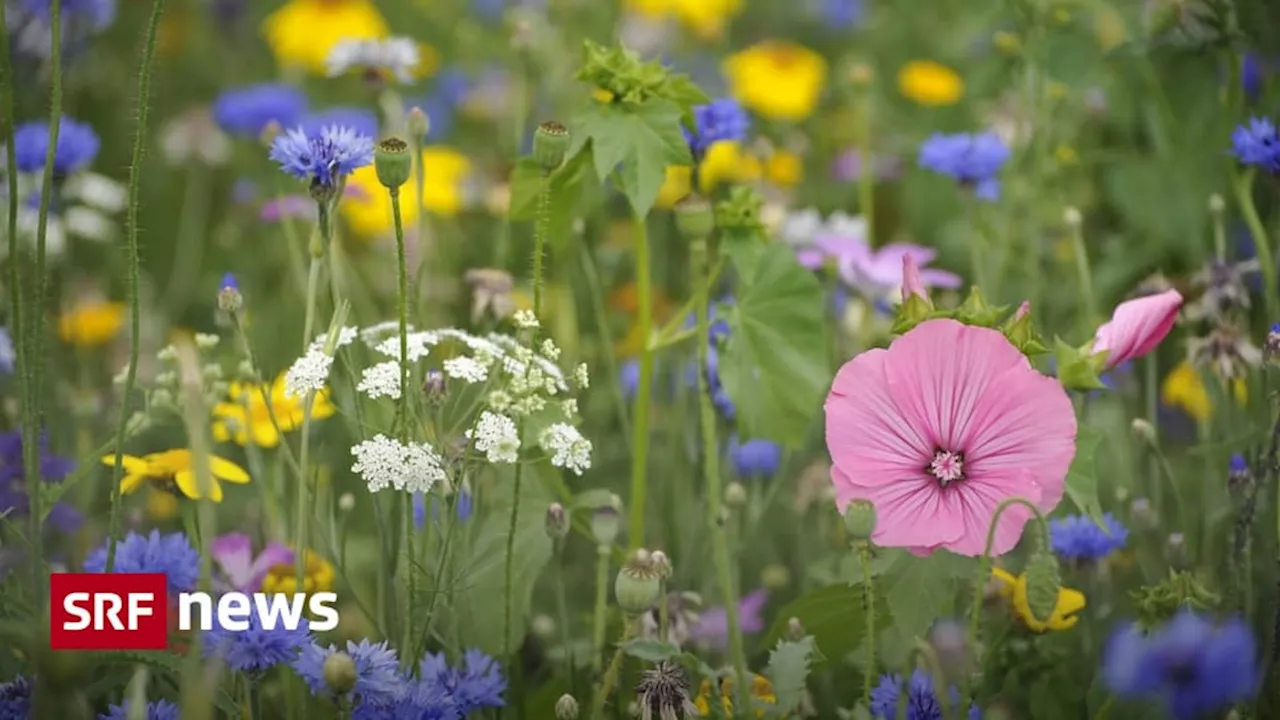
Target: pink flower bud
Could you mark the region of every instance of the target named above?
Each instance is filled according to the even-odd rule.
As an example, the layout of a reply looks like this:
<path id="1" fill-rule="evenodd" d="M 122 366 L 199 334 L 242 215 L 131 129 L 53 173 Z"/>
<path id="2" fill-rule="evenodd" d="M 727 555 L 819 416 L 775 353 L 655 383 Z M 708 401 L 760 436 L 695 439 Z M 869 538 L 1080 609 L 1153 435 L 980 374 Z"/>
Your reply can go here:
<path id="1" fill-rule="evenodd" d="M 1175 290 L 1168 290 L 1162 293 L 1126 301 L 1117 306 L 1110 321 L 1099 327 L 1096 333 L 1093 348 L 1094 353 L 1109 351 L 1105 368 L 1110 369 L 1126 361 L 1144 356 L 1152 351 L 1172 329 L 1183 300 L 1182 296 Z"/>
<path id="2" fill-rule="evenodd" d="M 1031 310 L 1031 306 L 1029 300 L 1024 300 L 1017 309 L 1013 318 L 1015 322 L 1020 320 L 1030 314 Z"/>
<path id="3" fill-rule="evenodd" d="M 905 304 L 913 294 L 928 302 L 929 298 L 916 260 L 912 253 L 903 253 L 903 267 L 902 300 Z"/>

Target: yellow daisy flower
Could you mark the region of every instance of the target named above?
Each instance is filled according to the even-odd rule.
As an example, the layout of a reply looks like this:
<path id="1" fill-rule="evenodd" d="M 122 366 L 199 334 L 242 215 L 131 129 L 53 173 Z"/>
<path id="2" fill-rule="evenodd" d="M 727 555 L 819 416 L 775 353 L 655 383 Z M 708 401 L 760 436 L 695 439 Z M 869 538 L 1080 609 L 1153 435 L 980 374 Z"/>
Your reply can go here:
<path id="1" fill-rule="evenodd" d="M 190 499 L 201 499 L 193 455 L 189 449 L 173 449 L 140 457 L 124 454 L 121 461 L 125 474 L 121 482 L 121 491 L 125 494 L 131 494 L 149 483 L 171 491 L 175 491 Z M 250 478 L 246 471 L 235 463 L 210 454 L 208 458 L 210 472 L 213 476 L 208 498 L 214 502 L 222 502 L 223 492 L 219 481 L 240 484 L 250 483 Z M 102 462 L 109 467 L 115 467 L 115 455 L 102 456 Z"/>
<path id="2" fill-rule="evenodd" d="M 753 698 L 769 705 L 776 704 L 777 700 L 770 681 L 763 676 L 752 674 L 752 683 L 751 694 Z M 733 717 L 733 678 L 723 678 L 720 683 L 721 701 L 725 717 Z M 695 704 L 701 716 L 705 717 L 710 716 L 711 682 L 708 678 L 702 682 Z M 756 717 L 763 718 L 766 713 L 762 710 L 757 710 Z"/>
<path id="3" fill-rule="evenodd" d="M 431 146 L 423 149 L 422 158 L 425 170 L 422 204 L 429 213 L 444 217 L 453 217 L 462 209 L 464 197 L 463 182 L 471 171 L 471 161 L 464 155 L 447 146 Z M 392 232 L 394 227 L 390 197 L 386 189 L 378 180 L 374 167 L 370 165 L 355 171 L 348 179 L 348 187 L 358 190 L 357 195 L 345 198 L 341 205 L 343 216 L 356 234 L 369 239 L 380 238 Z M 418 204 L 412 201 L 415 182 L 412 178 L 402 189 L 401 215 L 404 226 L 413 227 L 417 220 Z"/>
<path id="4" fill-rule="evenodd" d="M 794 153 L 784 150 L 777 150 L 766 161 L 764 167 L 764 175 L 771 183 L 783 187 L 793 187 L 797 185 L 803 180 L 804 168 L 802 159 Z"/>
<path id="5" fill-rule="evenodd" d="M 318 592 L 327 592 L 333 589 L 335 573 L 333 566 L 317 553 L 307 549 L 305 557 L 305 568 L 303 578 L 303 592 L 308 594 Z M 298 592 L 297 569 L 295 563 L 284 563 L 271 566 L 263 580 L 262 593 L 277 593 L 294 594 Z"/>
<path id="6" fill-rule="evenodd" d="M 1203 423 L 1212 417 L 1213 409 L 1209 394 L 1198 370 L 1188 361 L 1184 361 L 1168 374 L 1161 385 L 1161 400 L 1165 405 L 1182 410 L 1198 422 Z M 1241 377 L 1233 381 L 1233 394 L 1237 404 L 1244 406 L 1247 402 L 1248 386 Z"/>
<path id="7" fill-rule="evenodd" d="M 743 50 L 727 58 L 724 67 L 732 96 L 739 100 L 745 107 L 769 119 L 790 122 L 802 121 L 811 115 L 816 108 L 826 84 L 827 76 L 827 65 L 823 57 L 808 48 L 786 41 L 766 41 Z"/>
<path id="8" fill-rule="evenodd" d="M 721 37 L 728 22 L 743 9 L 743 0 L 628 0 L 626 9 L 650 20 L 661 20 L 674 15 L 681 23 L 703 39 L 714 40 Z"/>
<path id="9" fill-rule="evenodd" d="M 59 335 L 64 342 L 75 347 L 86 348 L 102 346 L 111 340 L 119 333 L 124 321 L 125 304 L 116 302 L 95 302 L 76 307 L 60 317 L 58 327 Z"/>
<path id="10" fill-rule="evenodd" d="M 263 20 L 262 32 L 279 65 L 289 67 L 297 67 L 318 75 L 327 75 L 327 57 L 334 45 L 343 40 L 354 39 L 380 39 L 389 35 L 386 22 L 374 3 L 367 0 L 292 0 Z"/>
<path id="11" fill-rule="evenodd" d="M 1021 574 L 1016 576 L 1000 568 L 994 568 L 993 577 L 1000 582 L 1000 594 L 1010 601 L 1015 617 L 1030 630 L 1041 633 L 1051 630 L 1058 631 L 1067 630 L 1075 626 L 1079 619 L 1077 615 L 1086 605 L 1086 598 L 1080 591 L 1064 587 L 1059 589 L 1057 603 L 1048 621 L 1043 622 L 1037 619 L 1030 609 L 1025 575 Z"/>
<path id="12" fill-rule="evenodd" d="M 285 374 L 281 373 L 268 389 L 269 408 L 260 388 L 248 383 L 231 383 L 229 390 L 229 399 L 214 406 L 212 430 L 215 439 L 220 442 L 231 441 L 242 446 L 252 441 L 257 447 L 274 448 L 280 443 L 280 432 L 290 432 L 301 427 L 304 418 L 305 398 L 285 396 Z M 314 421 L 330 417 L 336 412 L 327 392 L 320 392 L 312 400 L 311 416 Z M 272 419 L 272 413 L 279 424 L 279 433 Z"/>
<path id="13" fill-rule="evenodd" d="M 965 87 L 963 80 L 954 70 L 937 62 L 926 60 L 917 60 L 908 63 L 899 70 L 898 77 L 899 90 L 903 96 L 923 106 L 938 107 L 953 105 L 963 97 Z"/>
<path id="14" fill-rule="evenodd" d="M 763 169 L 759 160 L 745 151 L 736 141 L 718 141 L 708 148 L 699 169 L 699 190 L 705 194 L 710 193 L 721 183 L 744 183 L 756 181 L 761 177 Z M 664 184 L 660 187 L 656 205 L 662 209 L 671 209 L 682 199 L 690 193 L 692 188 L 692 169 L 687 166 L 667 166 Z"/>

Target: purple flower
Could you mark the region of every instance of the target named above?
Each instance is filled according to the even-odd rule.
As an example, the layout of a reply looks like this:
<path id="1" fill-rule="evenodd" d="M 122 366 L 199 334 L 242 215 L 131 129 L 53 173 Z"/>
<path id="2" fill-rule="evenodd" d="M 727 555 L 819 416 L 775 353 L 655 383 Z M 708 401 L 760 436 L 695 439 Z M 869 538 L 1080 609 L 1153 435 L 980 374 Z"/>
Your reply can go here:
<path id="1" fill-rule="evenodd" d="M 921 145 L 918 161 L 921 167 L 951 177 L 962 184 L 973 188 L 975 196 L 983 200 L 994 200 L 998 198 L 1000 186 L 997 174 L 1011 156 L 1011 151 L 993 131 L 974 134 L 934 134 Z"/>
<path id="2" fill-rule="evenodd" d="M 856 149 L 850 149 L 840 154 L 832 161 L 830 172 L 833 179 L 839 182 L 856 182 L 862 175 L 864 164 L 860 151 Z M 894 156 L 877 156 L 873 155 L 870 163 L 872 172 L 877 180 L 893 180 L 901 174 L 901 160 Z"/>
<path id="3" fill-rule="evenodd" d="M 325 128 L 317 135 L 309 135 L 297 127 L 274 139 L 269 155 L 271 159 L 278 163 L 283 171 L 318 188 L 335 188 L 339 181 L 359 168 L 369 165 L 373 162 L 373 141 L 369 136 L 363 135 L 348 127 L 330 126 Z"/>
<path id="4" fill-rule="evenodd" d="M 211 557 L 221 570 L 221 575 L 214 578 L 215 587 L 220 592 L 233 591 L 252 593 L 260 590 L 262 582 L 271 567 L 282 564 L 292 564 L 295 560 L 295 553 L 288 547 L 276 542 L 268 543 L 261 553 L 254 557 L 252 540 L 246 534 L 230 533 L 214 539 L 210 547 Z"/>
<path id="5" fill-rule="evenodd" d="M 21 431 L 0 434 L 0 515 L 9 515 L 11 519 L 24 516 L 30 511 L 23 460 L 23 444 Z M 42 433 L 39 444 L 39 456 L 40 474 L 45 482 L 60 482 L 76 468 L 72 460 L 49 453 L 48 437 Z M 76 532 L 83 523 L 84 518 L 81 512 L 69 504 L 58 502 L 51 507 L 45 521 L 45 527 L 54 531 L 69 534 Z"/>
<path id="6" fill-rule="evenodd" d="M 690 636 L 696 644 L 708 649 L 722 650 L 728 647 L 728 630 L 727 609 L 722 606 L 706 609 L 701 613 L 698 622 L 690 631 Z M 739 606 L 739 623 L 742 634 L 755 634 L 764 630 L 765 624 L 762 616 L 762 612 L 768 600 L 769 595 L 766 589 L 760 588 L 741 598 Z"/>
<path id="7" fill-rule="evenodd" d="M 379 133 L 377 116 L 370 111 L 356 107 L 347 107 L 339 106 L 313 112 L 304 116 L 298 121 L 298 125 L 304 133 L 310 136 L 320 135 L 324 128 L 335 126 L 352 128 L 357 134 L 373 137 L 377 137 Z"/>
<path id="8" fill-rule="evenodd" d="M 243 136 L 257 136 L 273 121 L 282 127 L 290 127 L 296 124 L 306 109 L 307 97 L 295 87 L 280 83 L 267 83 L 235 88 L 222 93 L 215 102 L 212 111 L 215 122 L 228 134 Z"/>
<path id="9" fill-rule="evenodd" d="M 696 127 L 691 131 L 685 128 L 685 136 L 695 158 L 701 158 L 714 143 L 725 141 L 740 142 L 746 139 L 750 126 L 750 121 L 745 111 L 737 101 L 731 98 L 721 98 L 704 105 L 694 106 L 693 113 Z"/>
<path id="10" fill-rule="evenodd" d="M 63 176 L 87 166 L 98 154 L 101 144 L 98 136 L 91 126 L 63 116 L 59 122 L 58 135 L 54 151 L 54 175 Z M 50 125 L 43 121 L 23 123 L 14 129 L 13 140 L 18 171 L 32 173 L 40 171 L 44 168 L 49 145 Z"/>
<path id="11" fill-rule="evenodd" d="M 1232 152 L 1242 164 L 1255 166 L 1271 173 L 1280 173 L 1280 134 L 1270 119 L 1254 117 L 1247 124 L 1239 126 L 1232 132 Z"/>
<path id="12" fill-rule="evenodd" d="M 873 250 L 866 241 L 864 225 L 847 225 L 847 233 L 861 230 L 856 234 L 819 234 L 810 243 L 798 249 L 797 260 L 808 269 L 817 270 L 830 263 L 835 266 L 841 278 L 848 286 L 857 290 L 871 301 L 895 296 L 903 283 L 903 262 L 905 257 L 912 256 L 921 271 L 921 278 L 926 287 L 957 288 L 962 284 L 961 278 L 954 273 L 924 267 L 936 258 L 937 253 L 934 249 L 908 243 L 892 243 Z"/>

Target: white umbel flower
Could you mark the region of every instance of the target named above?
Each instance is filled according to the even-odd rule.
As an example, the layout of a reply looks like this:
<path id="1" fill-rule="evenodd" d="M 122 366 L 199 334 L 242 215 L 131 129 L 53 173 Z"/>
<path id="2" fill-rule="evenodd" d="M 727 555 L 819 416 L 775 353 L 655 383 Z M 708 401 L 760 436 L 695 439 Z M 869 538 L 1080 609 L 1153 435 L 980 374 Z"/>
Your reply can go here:
<path id="1" fill-rule="evenodd" d="M 445 476 L 440 455 L 427 444 L 403 444 L 397 440 L 379 434 L 351 448 L 356 461 L 351 469 L 368 484 L 370 492 L 377 492 L 389 486 L 412 493 L 429 492 L 436 482 L 445 481 Z"/>
<path id="2" fill-rule="evenodd" d="M 443 361 L 443 371 L 450 377 L 472 383 L 484 382 L 488 376 L 488 371 L 485 366 L 473 358 L 465 356 L 460 356 Z"/>
<path id="3" fill-rule="evenodd" d="M 304 397 L 308 394 L 321 392 L 324 388 L 333 362 L 333 357 L 326 354 L 322 350 L 312 347 L 302 357 L 298 358 L 286 373 L 284 390 L 286 397 Z"/>
<path id="4" fill-rule="evenodd" d="M 411 332 L 406 335 L 407 359 L 411 362 L 415 362 L 427 356 L 430 352 L 431 348 L 439 342 L 440 338 L 437 333 L 428 331 Z M 400 338 L 398 333 L 380 342 L 374 350 L 389 357 L 400 358 Z"/>
<path id="5" fill-rule="evenodd" d="M 515 313 L 513 318 L 516 325 L 521 328 L 531 329 L 539 327 L 539 322 L 536 316 L 532 311 L 522 309 Z"/>
<path id="6" fill-rule="evenodd" d="M 330 78 L 341 75 L 353 70 L 368 72 L 384 72 L 393 76 L 402 83 L 412 83 L 415 69 L 419 66 L 421 59 L 419 47 L 411 38 L 393 37 L 380 40 L 368 39 L 346 39 L 334 45 L 327 58 L 327 64 Z"/>
<path id="7" fill-rule="evenodd" d="M 504 415 L 484 411 L 474 429 L 467 431 L 466 437 L 474 443 L 477 450 L 486 454 L 488 460 L 493 463 L 513 463 L 517 461 L 520 442 L 517 426 L 512 419 Z"/>
<path id="8" fill-rule="evenodd" d="M 553 466 L 571 469 L 575 474 L 580 475 L 591 466 L 592 444 L 573 426 L 566 423 L 555 423 L 544 431 L 541 438 L 541 447 L 552 455 L 551 461 Z"/>
<path id="9" fill-rule="evenodd" d="M 363 372 L 361 381 L 357 385 L 357 390 L 372 399 L 383 397 L 399 399 L 401 395 L 401 369 L 398 361 L 388 361 L 366 368 Z"/>

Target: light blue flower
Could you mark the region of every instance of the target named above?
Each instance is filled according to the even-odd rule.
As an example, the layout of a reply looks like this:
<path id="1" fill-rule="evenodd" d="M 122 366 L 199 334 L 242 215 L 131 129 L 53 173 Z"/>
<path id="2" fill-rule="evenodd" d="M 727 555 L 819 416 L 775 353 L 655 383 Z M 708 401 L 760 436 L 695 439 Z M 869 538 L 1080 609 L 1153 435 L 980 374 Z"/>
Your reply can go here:
<path id="1" fill-rule="evenodd" d="M 215 101 L 212 111 L 214 121 L 226 132 L 238 136 L 258 137 L 273 120 L 282 128 L 293 127 L 307 110 L 307 98 L 301 91 L 290 85 L 282 83 L 267 83 L 247 86 L 225 91 Z"/>
<path id="2" fill-rule="evenodd" d="M 1000 185 L 997 175 L 1012 154 L 999 136 L 992 132 L 974 134 L 934 134 L 921 145 L 918 161 L 921 167 L 948 176 L 973 189 L 975 196 L 984 200 L 994 200 L 999 197 Z"/>
<path id="3" fill-rule="evenodd" d="M 146 704 L 145 720 L 180 720 L 180 710 L 178 706 L 164 699 Z M 108 713 L 99 715 L 99 720 L 128 720 L 130 716 L 128 710 L 130 702 L 126 701 L 120 705 L 111 705 Z"/>
<path id="4" fill-rule="evenodd" d="M 117 544 L 113 572 L 120 573 L 164 573 L 167 577 L 169 591 L 174 594 L 193 590 L 198 582 L 200 570 L 200 556 L 183 532 L 161 535 L 160 530 L 154 529 L 145 536 L 132 531 Z M 85 572 L 104 572 L 108 550 L 105 544 L 91 553 L 84 561 L 82 568 Z"/>
<path id="5" fill-rule="evenodd" d="M 60 119 L 54 158 L 54 174 L 62 177 L 85 167 L 93 161 L 100 149 L 100 139 L 91 126 L 64 116 Z M 43 170 L 48 152 L 50 129 L 48 122 L 39 121 L 21 124 L 15 128 L 13 140 L 17 167 L 20 172 L 35 173 Z"/>
<path id="6" fill-rule="evenodd" d="M 1103 519 L 1107 527 L 1103 529 L 1091 518 L 1081 515 L 1075 515 L 1049 521 L 1052 551 L 1061 558 L 1073 560 L 1100 560 L 1125 546 L 1130 532 L 1108 512 Z"/>
<path id="7" fill-rule="evenodd" d="M 272 145 L 269 156 L 287 173 L 316 187 L 335 188 L 339 181 L 361 167 L 369 165 L 373 162 L 373 142 L 371 138 L 360 134 L 348 127 L 331 126 L 323 129 L 319 135 L 310 135 L 296 128 L 276 138 Z"/>
<path id="8" fill-rule="evenodd" d="M 372 643 L 366 639 L 359 642 L 347 641 L 344 651 L 355 663 L 357 678 L 355 685 L 348 695 L 348 699 L 359 701 L 361 706 L 376 707 L 390 706 L 400 700 L 407 688 L 407 682 L 399 670 L 397 654 L 386 642 Z M 293 663 L 293 668 L 308 685 L 313 695 L 328 696 L 333 695 L 324 678 L 323 666 L 328 657 L 339 651 L 333 644 L 325 647 L 312 643 L 303 646 L 300 655 Z"/>
<path id="9" fill-rule="evenodd" d="M 289 629 L 279 617 L 273 629 L 266 629 L 256 613 L 249 613 L 249 629 L 241 631 L 226 629 L 216 622 L 213 629 L 205 632 L 204 643 L 204 657 L 220 657 L 232 670 L 258 676 L 278 665 L 290 663 L 298 658 L 301 648 L 313 642 L 307 621 L 303 620 L 296 629 Z"/>
<path id="10" fill-rule="evenodd" d="M 1270 173 L 1280 173 L 1280 135 L 1271 120 L 1267 118 L 1251 118 L 1247 125 L 1238 126 L 1232 133 L 1232 151 L 1241 163 L 1260 168 Z"/>

